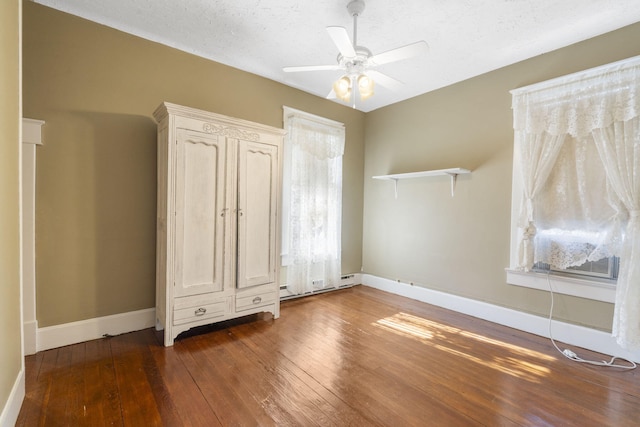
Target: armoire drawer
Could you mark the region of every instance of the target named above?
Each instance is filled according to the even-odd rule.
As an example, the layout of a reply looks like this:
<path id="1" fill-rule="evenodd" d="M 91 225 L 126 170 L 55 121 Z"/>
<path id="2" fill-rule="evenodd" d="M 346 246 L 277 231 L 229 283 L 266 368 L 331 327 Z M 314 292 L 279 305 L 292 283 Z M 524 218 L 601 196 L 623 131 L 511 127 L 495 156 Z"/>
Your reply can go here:
<path id="1" fill-rule="evenodd" d="M 257 294 L 242 296 L 240 295 L 236 296 L 236 310 L 239 311 L 248 310 L 254 308 L 268 305 L 273 304 L 276 299 L 276 293 L 272 290 L 270 291 Z"/>
<path id="2" fill-rule="evenodd" d="M 226 300 L 213 300 L 209 298 L 188 298 L 177 298 L 176 300 L 173 313 L 173 324 L 176 325 L 224 316 L 226 304 Z"/>

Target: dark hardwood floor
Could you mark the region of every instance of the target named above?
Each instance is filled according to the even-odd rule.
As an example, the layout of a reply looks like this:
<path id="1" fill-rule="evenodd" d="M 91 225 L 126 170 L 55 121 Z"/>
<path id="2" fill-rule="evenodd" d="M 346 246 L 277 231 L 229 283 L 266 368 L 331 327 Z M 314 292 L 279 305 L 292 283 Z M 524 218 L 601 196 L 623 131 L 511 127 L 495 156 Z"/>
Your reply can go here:
<path id="1" fill-rule="evenodd" d="M 561 356 L 546 339 L 366 287 L 358 287 L 284 302 L 279 320 L 256 318 L 209 327 L 178 340 L 172 348 L 162 347 L 158 333 L 150 329 L 41 352 L 26 359 L 26 395 L 17 425 L 22 426 L 359 426 L 640 426 L 640 373 L 575 364 Z M 604 358 L 592 352 L 575 349 L 582 357 Z"/>

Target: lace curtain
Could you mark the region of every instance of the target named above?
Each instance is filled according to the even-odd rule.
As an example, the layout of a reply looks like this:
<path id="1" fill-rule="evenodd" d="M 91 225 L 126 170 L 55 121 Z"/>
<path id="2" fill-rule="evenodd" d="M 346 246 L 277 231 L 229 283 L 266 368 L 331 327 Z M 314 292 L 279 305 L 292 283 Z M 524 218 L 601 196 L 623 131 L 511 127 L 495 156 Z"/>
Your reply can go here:
<path id="1" fill-rule="evenodd" d="M 342 160 L 345 136 L 344 127 L 313 120 L 303 115 L 293 114 L 287 119 L 287 143 L 291 144 L 290 211 L 289 223 L 284 225 L 289 227 L 289 263 L 287 267 L 287 286 L 294 294 L 302 294 L 325 288 L 337 287 L 340 283 L 341 267 Z"/>
<path id="2" fill-rule="evenodd" d="M 607 179 L 604 167 L 593 139 L 589 137 L 578 139 L 567 136 L 559 152 L 554 166 L 545 184 L 535 199 L 535 222 L 537 229 L 534 242 L 535 260 L 562 269 L 581 265 L 588 261 L 597 261 L 604 258 L 608 258 L 619 253 L 622 235 L 621 220 L 624 220 L 624 210 Z"/>
<path id="3" fill-rule="evenodd" d="M 533 267 L 534 261 L 534 251 L 533 240 L 536 235 L 536 228 L 534 224 L 534 200 L 547 180 L 564 140 L 564 135 L 551 135 L 543 131 L 537 134 L 516 131 L 516 138 L 519 143 L 523 178 L 523 184 L 524 194 L 519 226 L 522 230 L 518 253 L 520 264 L 527 271 Z"/>
<path id="4" fill-rule="evenodd" d="M 640 220 L 638 216 L 640 205 L 640 136 L 637 123 L 640 112 L 640 56 L 628 60 L 513 91 L 513 102 L 515 142 L 521 149 L 521 165 L 533 165 L 530 170 L 524 169 L 522 178 L 525 192 L 521 221 L 519 268 L 527 270 L 532 266 L 531 251 L 535 252 L 532 259 L 551 257 L 553 250 L 568 251 L 573 243 L 578 253 L 577 258 L 554 261 L 564 265 L 575 265 L 583 258 L 589 260 L 603 254 L 613 254 L 621 256 L 615 303 L 613 335 L 624 348 L 635 349 L 640 347 Z M 559 139 L 577 144 L 573 149 L 576 172 L 588 162 L 594 162 L 592 146 L 597 150 L 608 187 L 604 188 L 608 207 L 594 216 L 600 220 L 606 209 L 611 208 L 610 217 L 605 221 L 606 225 L 584 230 L 582 226 L 574 232 L 564 229 L 565 237 L 558 233 L 552 238 L 566 246 L 550 244 L 546 251 L 543 243 L 550 240 L 537 230 L 544 217 L 534 210 L 544 203 L 533 203 L 541 187 L 547 183 L 550 173 L 545 175 L 545 166 L 559 158 L 560 149 L 552 161 L 552 154 Z M 587 200 L 576 198 L 585 182 L 577 178 L 575 186 L 568 186 L 568 181 L 561 181 L 556 188 L 567 193 L 567 200 Z M 553 146 L 546 149 L 527 150 L 532 141 L 546 141 Z M 550 206 L 553 215 L 560 218 L 566 213 L 561 206 Z M 595 243 L 590 233 L 598 233 Z M 586 149 L 581 152 L 581 143 Z"/>
<path id="5" fill-rule="evenodd" d="M 608 180 L 624 206 L 629 213 L 629 220 L 626 229 L 626 237 L 620 254 L 621 264 L 617 285 L 616 302 L 614 313 L 613 334 L 617 339 L 619 343 L 631 348 L 640 348 L 640 118 L 636 117 L 627 121 L 615 122 L 608 126 L 593 131 L 593 136 L 607 173 Z"/>

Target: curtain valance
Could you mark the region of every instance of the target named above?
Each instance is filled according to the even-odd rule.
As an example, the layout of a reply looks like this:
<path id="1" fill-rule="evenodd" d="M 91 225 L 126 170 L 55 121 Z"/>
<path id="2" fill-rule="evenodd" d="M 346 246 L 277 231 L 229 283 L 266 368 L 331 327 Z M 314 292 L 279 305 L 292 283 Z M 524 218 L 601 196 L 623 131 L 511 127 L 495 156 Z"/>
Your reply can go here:
<path id="1" fill-rule="evenodd" d="M 332 125 L 328 126 L 326 123 L 322 123 L 297 115 L 289 116 L 289 128 L 287 129 L 291 134 L 290 140 L 302 150 L 310 154 L 319 159 L 329 159 L 338 157 L 344 155 L 345 128 L 341 125 L 340 126 Z"/>
<path id="2" fill-rule="evenodd" d="M 512 106 L 514 114 L 514 130 L 537 135 L 545 132 L 551 135 L 569 135 L 578 138 L 588 135 L 595 129 L 601 129 L 609 126 L 615 122 L 624 122 L 640 115 L 640 56 L 605 66 L 513 90 Z"/>

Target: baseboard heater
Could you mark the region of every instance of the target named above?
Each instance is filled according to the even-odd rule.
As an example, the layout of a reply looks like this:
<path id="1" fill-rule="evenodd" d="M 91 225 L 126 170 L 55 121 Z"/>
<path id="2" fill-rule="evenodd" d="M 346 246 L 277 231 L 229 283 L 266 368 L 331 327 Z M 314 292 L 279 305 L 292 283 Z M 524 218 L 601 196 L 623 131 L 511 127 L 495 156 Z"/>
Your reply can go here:
<path id="1" fill-rule="evenodd" d="M 290 295 L 286 296 L 281 296 L 281 300 L 285 300 L 295 298 L 313 295 L 347 288 L 351 287 L 355 285 L 355 274 L 349 274 L 341 276 L 340 286 L 323 289 L 314 290 L 314 291 L 303 294 Z M 324 281 L 321 279 L 317 280 L 312 280 L 313 285 L 323 286 L 322 285 Z M 283 285 L 280 287 L 281 291 L 287 289 L 287 285 Z"/>

